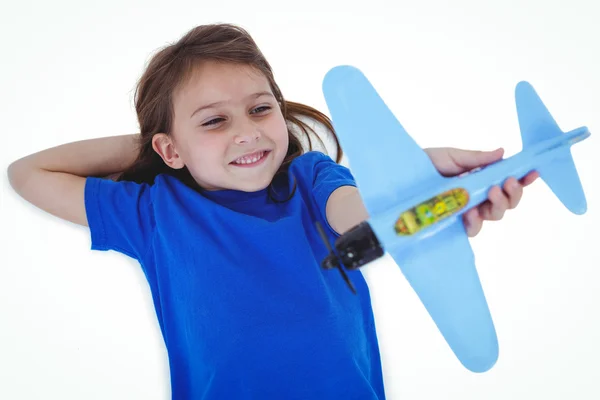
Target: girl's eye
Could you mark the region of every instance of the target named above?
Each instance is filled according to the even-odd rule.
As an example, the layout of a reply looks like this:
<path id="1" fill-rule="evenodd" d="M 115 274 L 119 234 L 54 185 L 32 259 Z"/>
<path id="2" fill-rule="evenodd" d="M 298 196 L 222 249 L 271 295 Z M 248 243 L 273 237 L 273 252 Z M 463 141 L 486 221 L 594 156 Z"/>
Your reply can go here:
<path id="1" fill-rule="evenodd" d="M 214 125 L 224 120 L 223 118 L 215 118 L 201 125 L 204 126 L 209 126 Z"/>
<path id="2" fill-rule="evenodd" d="M 224 121 L 225 121 L 225 119 L 220 117 L 218 118 L 214 118 L 202 124 L 202 126 L 204 126 L 208 127 L 216 125 Z M 264 113 L 271 109 L 271 107 L 269 106 L 260 106 L 255 108 L 249 113 L 253 114 L 257 114 Z"/>
<path id="3" fill-rule="evenodd" d="M 268 106 L 260 106 L 255 108 L 251 111 L 252 114 L 259 113 L 270 110 L 272 108 Z"/>

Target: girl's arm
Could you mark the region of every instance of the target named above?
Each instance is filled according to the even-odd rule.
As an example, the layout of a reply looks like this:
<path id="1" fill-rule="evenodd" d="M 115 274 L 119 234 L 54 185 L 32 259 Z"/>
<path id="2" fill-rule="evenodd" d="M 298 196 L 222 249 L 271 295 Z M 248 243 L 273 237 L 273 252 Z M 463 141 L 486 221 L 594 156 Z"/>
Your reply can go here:
<path id="1" fill-rule="evenodd" d="M 353 186 L 342 186 L 333 191 L 326 204 L 326 215 L 327 221 L 333 230 L 341 235 L 353 227 L 370 218 L 357 188 Z"/>
<path id="2" fill-rule="evenodd" d="M 79 141 L 61 145 L 32 154 L 13 162 L 8 168 L 8 176 L 10 184 L 19 195 L 32 204 L 45 211 L 55 216 L 83 226 L 88 226 L 85 208 L 84 197 L 84 190 L 87 176 L 106 176 L 123 171 L 128 166 L 134 162 L 138 154 L 138 150 L 136 140 L 139 134 L 108 137 Z"/>
<path id="3" fill-rule="evenodd" d="M 479 233 L 484 220 L 496 221 L 502 219 L 505 212 L 509 209 L 515 208 L 521 199 L 523 188 L 537 179 L 538 173 L 534 171 L 524 177 L 520 182 L 512 178 L 507 180 L 502 187 L 495 187 L 490 191 L 488 200 L 464 214 L 463 218 L 468 236 L 473 237 Z M 329 225 L 338 233 L 342 234 L 351 228 L 369 218 L 367 210 L 357 189 L 350 186 L 341 186 L 332 193 L 326 205 L 326 214 Z M 426 148 L 425 151 L 438 171 L 445 176 L 454 176 L 468 171 L 477 167 L 483 167 L 501 159 L 504 151 L 476 151 L 451 148 Z"/>

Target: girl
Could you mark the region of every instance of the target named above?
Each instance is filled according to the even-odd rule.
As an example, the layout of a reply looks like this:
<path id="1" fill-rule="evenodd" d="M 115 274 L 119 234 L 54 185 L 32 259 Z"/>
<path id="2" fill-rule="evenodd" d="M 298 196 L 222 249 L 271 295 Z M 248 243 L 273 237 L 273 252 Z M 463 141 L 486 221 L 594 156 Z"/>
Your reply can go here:
<path id="1" fill-rule="evenodd" d="M 136 107 L 141 134 L 92 139 L 59 146 L 16 160 L 8 169 L 11 185 L 24 199 L 54 215 L 90 228 L 92 250 L 116 250 L 139 261 L 150 286 L 156 312 L 169 357 L 173 399 L 381 399 L 385 398 L 379 350 L 368 288 L 359 270 L 347 273 L 358 293 L 354 296 L 336 271 L 322 270 L 319 262 L 328 254 L 314 225 L 318 220 L 331 240 L 368 217 L 350 171 L 339 164 L 342 154 L 328 117 L 313 108 L 285 100 L 274 80 L 271 68 L 249 34 L 237 26 L 221 24 L 197 27 L 153 57 L 137 86 Z M 469 236 L 477 234 L 484 219 L 496 220 L 519 202 L 523 188 L 537 177 L 532 173 L 521 182 L 509 180 L 504 188 L 493 188 L 488 202 L 464 216 Z M 503 152 L 472 152 L 454 149 L 428 149 L 428 154 L 442 174 L 454 174 L 498 160 Z M 325 125 L 337 145 L 336 161 L 311 147 L 311 126 L 301 118 Z"/>

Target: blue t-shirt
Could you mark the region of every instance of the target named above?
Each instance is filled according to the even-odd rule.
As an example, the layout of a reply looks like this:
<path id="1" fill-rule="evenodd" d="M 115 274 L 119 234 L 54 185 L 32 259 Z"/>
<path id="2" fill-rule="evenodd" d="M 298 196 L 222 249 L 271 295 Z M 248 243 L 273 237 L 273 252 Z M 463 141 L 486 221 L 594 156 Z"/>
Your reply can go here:
<path id="1" fill-rule="evenodd" d="M 320 221 L 332 242 L 337 235 L 326 222 L 325 207 L 329 195 L 340 186 L 356 184 L 350 171 L 322 153 L 313 151 L 296 158 L 289 167 L 290 184 L 294 179 L 297 186 L 294 196 L 286 202 L 275 202 L 269 198 L 267 189 L 252 193 L 229 190 L 197 192 L 169 175 L 159 175 L 152 185 L 88 178 L 85 191 L 85 202 L 93 249 L 118 251 L 139 261 L 149 283 L 157 316 L 168 353 L 173 399 L 341 399 L 384 399 L 382 369 L 368 287 L 360 271 L 347 271 L 358 293 L 352 293 L 337 270 L 324 270 L 319 263 L 328 253 L 315 225 L 315 220 Z"/>

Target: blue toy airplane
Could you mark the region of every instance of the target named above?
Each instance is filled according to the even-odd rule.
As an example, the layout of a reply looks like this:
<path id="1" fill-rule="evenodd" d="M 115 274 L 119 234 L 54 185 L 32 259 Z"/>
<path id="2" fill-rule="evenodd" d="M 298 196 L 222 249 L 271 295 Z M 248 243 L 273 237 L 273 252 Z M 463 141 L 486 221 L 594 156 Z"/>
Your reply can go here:
<path id="1" fill-rule="evenodd" d="M 522 178 L 531 171 L 536 170 L 566 208 L 576 214 L 584 214 L 587 208 L 585 195 L 569 147 L 591 135 L 585 126 L 563 134 L 530 84 L 521 81 L 516 88 L 516 102 L 523 147 L 520 153 L 473 172 L 450 178 L 441 176 L 426 154 L 407 133 L 362 73 L 352 66 L 338 66 L 329 71 L 324 78 L 323 92 L 343 150 L 347 155 L 362 198 L 370 216 L 369 220 L 357 226 L 337 239 L 329 257 L 323 261 L 323 268 L 338 268 L 349 284 L 343 268 L 356 269 L 380 257 L 387 251 L 395 261 L 423 304 L 459 361 L 472 372 L 485 372 L 495 364 L 498 356 L 498 343 L 495 329 L 475 265 L 474 257 L 461 215 L 486 200 L 491 186 L 502 185 L 508 177 Z"/>

